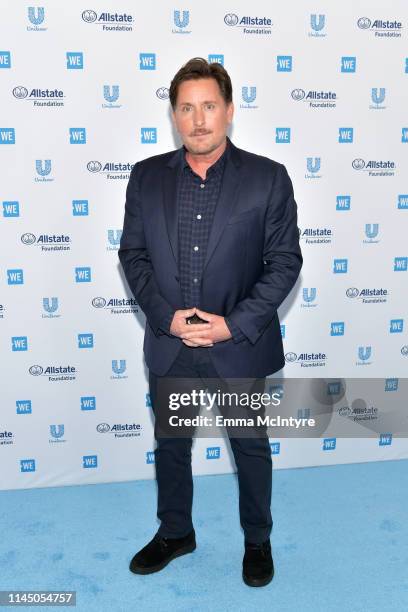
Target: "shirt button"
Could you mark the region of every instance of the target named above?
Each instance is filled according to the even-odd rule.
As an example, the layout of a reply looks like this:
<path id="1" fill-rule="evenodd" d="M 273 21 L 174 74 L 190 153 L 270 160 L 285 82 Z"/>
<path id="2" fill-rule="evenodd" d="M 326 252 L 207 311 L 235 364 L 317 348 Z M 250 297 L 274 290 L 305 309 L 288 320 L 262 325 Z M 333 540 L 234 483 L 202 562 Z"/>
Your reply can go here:
<path id="1" fill-rule="evenodd" d="M 205 188 L 205 184 L 201 183 L 203 184 L 200 184 L 200 188 L 203 189 Z"/>
<path id="2" fill-rule="evenodd" d="M 195 283 L 199 282 L 198 281 L 198 278 L 194 278 L 193 281 Z"/>
<path id="3" fill-rule="evenodd" d="M 199 219 L 203 218 L 202 217 L 202 215 L 201 214 L 197 214 L 196 218 Z"/>
<path id="4" fill-rule="evenodd" d="M 194 251 L 198 251 L 199 249 L 199 247 L 198 246 L 194 246 Z"/>

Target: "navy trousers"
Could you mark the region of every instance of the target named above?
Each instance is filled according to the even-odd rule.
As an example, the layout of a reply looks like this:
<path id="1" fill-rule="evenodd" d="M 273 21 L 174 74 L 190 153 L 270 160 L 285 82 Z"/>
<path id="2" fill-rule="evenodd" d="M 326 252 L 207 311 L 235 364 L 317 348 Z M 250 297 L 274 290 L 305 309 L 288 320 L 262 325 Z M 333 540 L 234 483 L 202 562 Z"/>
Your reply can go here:
<path id="1" fill-rule="evenodd" d="M 236 464 L 239 488 L 239 504 L 240 520 L 246 541 L 253 543 L 261 543 L 269 539 L 273 523 L 271 513 L 272 463 L 269 439 L 265 428 L 260 435 L 258 431 L 255 437 L 228 437 Z M 162 537 L 177 538 L 187 535 L 193 528 L 192 516 L 193 486 L 191 459 L 192 437 L 159 437 L 155 429 L 156 448 L 155 453 L 155 462 L 158 491 L 157 515 L 161 523 L 158 532 Z M 195 379 L 218 378 L 219 376 L 213 365 L 207 347 L 189 347 L 183 343 L 179 355 L 164 378 L 179 377 Z M 157 424 L 160 408 L 157 391 L 160 377 L 149 371 L 150 397 Z M 265 378 L 257 380 L 256 391 L 264 392 Z"/>

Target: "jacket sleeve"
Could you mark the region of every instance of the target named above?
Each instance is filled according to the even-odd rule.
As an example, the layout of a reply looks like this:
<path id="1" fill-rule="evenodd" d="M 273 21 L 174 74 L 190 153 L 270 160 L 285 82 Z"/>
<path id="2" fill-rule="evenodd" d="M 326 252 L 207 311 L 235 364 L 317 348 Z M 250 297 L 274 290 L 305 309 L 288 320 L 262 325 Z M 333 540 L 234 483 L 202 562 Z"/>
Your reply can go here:
<path id="1" fill-rule="evenodd" d="M 150 257 L 146 246 L 140 198 L 139 182 L 140 164 L 136 163 L 132 170 L 126 192 L 126 199 L 123 231 L 118 255 L 129 286 L 134 296 L 144 313 L 155 334 L 160 336 L 160 329 L 169 334 L 168 327 L 175 310 L 160 293 L 155 277 Z"/>
<path id="2" fill-rule="evenodd" d="M 276 313 L 278 308 L 295 284 L 301 269 L 303 261 L 299 244 L 299 233 L 297 225 L 297 209 L 291 180 L 284 165 L 279 164 L 274 180 L 266 214 L 263 255 L 264 265 L 263 272 L 246 297 L 235 305 L 228 317 L 247 337 L 252 344 L 256 343 Z"/>

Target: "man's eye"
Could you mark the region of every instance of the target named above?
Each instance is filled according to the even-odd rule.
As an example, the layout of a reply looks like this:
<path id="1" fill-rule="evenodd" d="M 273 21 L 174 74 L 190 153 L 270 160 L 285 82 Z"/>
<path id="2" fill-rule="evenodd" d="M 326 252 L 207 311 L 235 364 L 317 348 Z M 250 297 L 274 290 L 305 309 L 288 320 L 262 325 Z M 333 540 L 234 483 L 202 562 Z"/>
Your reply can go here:
<path id="1" fill-rule="evenodd" d="M 191 107 L 187 106 L 183 107 L 182 110 L 183 112 L 190 111 L 191 109 Z"/>
<path id="2" fill-rule="evenodd" d="M 214 104 L 207 104 L 207 109 L 211 110 L 215 108 Z"/>

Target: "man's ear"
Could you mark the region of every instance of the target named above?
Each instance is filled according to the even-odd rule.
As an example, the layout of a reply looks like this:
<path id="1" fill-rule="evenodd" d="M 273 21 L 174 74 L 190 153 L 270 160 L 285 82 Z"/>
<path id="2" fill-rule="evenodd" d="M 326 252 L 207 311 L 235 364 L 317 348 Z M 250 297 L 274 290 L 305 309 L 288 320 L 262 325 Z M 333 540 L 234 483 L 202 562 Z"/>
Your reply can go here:
<path id="1" fill-rule="evenodd" d="M 227 119 L 229 124 L 231 124 L 233 119 L 234 111 L 234 105 L 232 101 L 228 106 L 227 111 Z"/>

